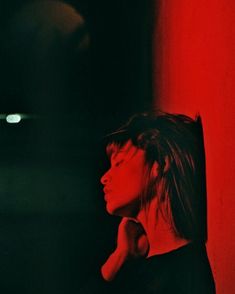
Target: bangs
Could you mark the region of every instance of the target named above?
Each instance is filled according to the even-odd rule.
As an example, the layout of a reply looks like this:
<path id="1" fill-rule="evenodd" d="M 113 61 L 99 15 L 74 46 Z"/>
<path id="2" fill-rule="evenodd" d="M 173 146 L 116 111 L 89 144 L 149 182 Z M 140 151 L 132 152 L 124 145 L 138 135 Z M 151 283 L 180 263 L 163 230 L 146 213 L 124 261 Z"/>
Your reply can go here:
<path id="1" fill-rule="evenodd" d="M 109 159 L 110 159 L 113 154 L 118 153 L 125 144 L 125 142 L 120 143 L 122 142 L 117 143 L 119 142 L 113 142 L 115 141 L 111 142 L 107 145 L 106 150 L 107 155 Z"/>
<path id="2" fill-rule="evenodd" d="M 106 151 L 108 157 L 111 158 L 112 154 L 119 152 L 130 139 L 131 139 L 129 134 L 126 129 L 120 129 L 117 131 L 107 135 L 105 138 L 106 144 L 107 144 Z"/>
<path id="3" fill-rule="evenodd" d="M 133 145 L 131 139 L 126 140 L 128 141 L 116 142 L 112 142 L 107 145 L 106 150 L 107 155 L 109 158 L 110 159 L 114 153 L 115 156 L 118 153 L 128 153 L 130 149 L 131 149 Z"/>

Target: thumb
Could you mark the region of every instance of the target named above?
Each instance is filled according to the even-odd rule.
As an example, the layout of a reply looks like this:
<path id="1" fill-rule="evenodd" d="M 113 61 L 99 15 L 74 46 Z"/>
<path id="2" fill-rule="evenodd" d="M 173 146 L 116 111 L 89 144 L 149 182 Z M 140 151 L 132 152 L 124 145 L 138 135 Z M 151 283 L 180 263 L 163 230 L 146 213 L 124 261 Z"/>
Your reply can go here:
<path id="1" fill-rule="evenodd" d="M 146 256 L 148 254 L 149 248 L 149 243 L 146 235 L 144 234 L 142 234 L 139 238 L 137 243 L 138 251 L 138 255 L 141 256 Z"/>

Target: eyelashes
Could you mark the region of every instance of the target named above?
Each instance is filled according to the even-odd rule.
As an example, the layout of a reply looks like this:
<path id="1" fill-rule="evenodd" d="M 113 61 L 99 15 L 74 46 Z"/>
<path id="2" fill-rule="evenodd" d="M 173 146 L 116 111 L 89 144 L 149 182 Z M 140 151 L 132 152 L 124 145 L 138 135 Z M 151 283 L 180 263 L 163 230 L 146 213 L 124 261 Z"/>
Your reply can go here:
<path id="1" fill-rule="evenodd" d="M 119 167 L 124 161 L 124 159 L 120 159 L 122 160 L 118 160 L 112 163 L 111 166 L 112 167 Z"/>
<path id="2" fill-rule="evenodd" d="M 129 154 L 128 155 L 122 156 L 121 155 L 116 157 L 116 158 L 111 159 L 111 167 L 118 167 L 124 163 L 128 163 L 132 158 L 135 155 Z"/>
<path id="3" fill-rule="evenodd" d="M 115 168 L 116 167 L 119 167 L 124 161 L 125 160 L 120 160 L 114 163 Z"/>

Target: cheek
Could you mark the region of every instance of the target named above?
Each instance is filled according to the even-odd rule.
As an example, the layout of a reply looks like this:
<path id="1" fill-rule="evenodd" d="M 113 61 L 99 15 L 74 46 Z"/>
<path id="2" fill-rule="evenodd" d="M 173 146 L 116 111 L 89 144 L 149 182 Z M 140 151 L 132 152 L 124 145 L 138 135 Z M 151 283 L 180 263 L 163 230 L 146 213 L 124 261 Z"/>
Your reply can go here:
<path id="1" fill-rule="evenodd" d="M 127 191 L 128 191 L 133 194 L 136 195 L 138 195 L 139 196 L 142 190 L 142 186 L 140 180 L 136 179 L 130 179 L 127 184 L 127 188 L 126 186 Z"/>
<path id="2" fill-rule="evenodd" d="M 140 197 L 141 194 L 143 190 L 143 177 L 138 175 L 139 174 L 133 174 L 129 176 L 126 176 L 125 180 L 121 183 L 119 184 L 121 185 L 120 190 L 121 188 L 124 193 L 121 197 L 123 197 L 123 199 L 130 200 L 130 201 Z"/>
<path id="3" fill-rule="evenodd" d="M 128 184 L 133 190 L 137 190 L 139 191 L 143 189 L 145 175 L 144 177 L 144 170 L 140 168 L 137 167 L 136 169 L 132 169 L 130 172 L 130 176 L 128 178 Z"/>

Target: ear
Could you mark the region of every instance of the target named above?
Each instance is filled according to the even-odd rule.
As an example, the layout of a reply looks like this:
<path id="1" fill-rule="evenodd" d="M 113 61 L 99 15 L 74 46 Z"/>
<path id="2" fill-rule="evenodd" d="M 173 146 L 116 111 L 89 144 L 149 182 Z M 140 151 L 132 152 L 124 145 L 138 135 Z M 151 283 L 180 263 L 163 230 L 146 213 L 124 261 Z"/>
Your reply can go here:
<path id="1" fill-rule="evenodd" d="M 166 173 L 170 168 L 170 160 L 168 156 L 165 156 L 165 163 L 163 173 Z"/>
<path id="2" fill-rule="evenodd" d="M 157 177 L 159 175 L 159 171 L 160 167 L 157 161 L 155 161 L 152 167 L 151 173 L 153 177 Z M 163 174 L 167 172 L 170 168 L 170 160 L 168 156 L 165 156 L 165 160 L 164 165 Z"/>
<path id="3" fill-rule="evenodd" d="M 159 172 L 159 164 L 155 161 L 153 164 L 151 171 L 151 174 L 153 178 L 156 178 L 158 176 Z"/>

